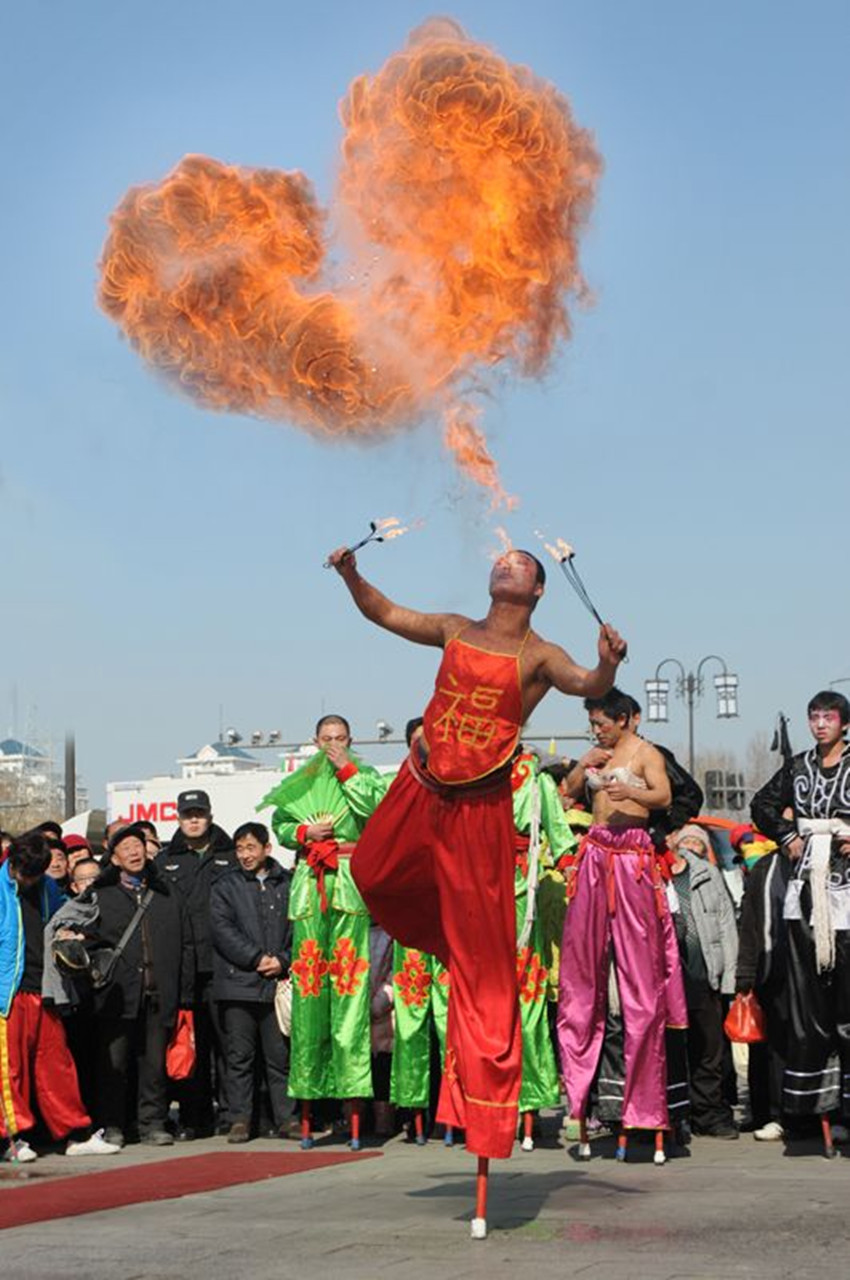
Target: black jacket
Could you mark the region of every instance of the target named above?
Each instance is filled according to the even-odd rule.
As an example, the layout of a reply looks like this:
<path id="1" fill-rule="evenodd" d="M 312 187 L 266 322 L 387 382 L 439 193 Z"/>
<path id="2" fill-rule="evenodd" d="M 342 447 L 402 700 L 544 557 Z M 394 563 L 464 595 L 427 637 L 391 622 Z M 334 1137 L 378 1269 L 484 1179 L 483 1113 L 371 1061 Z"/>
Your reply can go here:
<path id="1" fill-rule="evenodd" d="M 135 1019 L 141 1008 L 144 991 L 144 957 L 146 949 L 150 954 L 160 1021 L 163 1026 L 173 1026 L 179 1007 L 191 1005 L 194 983 L 194 962 L 191 931 L 184 902 L 157 873 L 154 864 L 149 863 L 145 870 L 142 888 L 151 887 L 153 898 L 117 962 L 110 982 L 104 989 L 94 992 L 94 1011 L 96 1016 Z M 92 940 L 95 947 L 115 947 L 135 914 L 138 904 L 137 895 L 120 884 L 118 868 L 110 864 L 87 892 L 86 897 L 95 895 L 99 911 L 98 931 Z"/>
<path id="2" fill-rule="evenodd" d="M 274 1001 L 276 979 L 263 977 L 254 968 L 263 954 L 274 955 L 281 961 L 284 976 L 288 971 L 291 957 L 291 923 L 288 918 L 288 901 L 292 874 L 270 858 L 267 862 L 268 875 L 262 883 L 255 874 L 237 868 L 218 877 L 212 887 L 211 915 L 214 968 L 214 999 L 265 1002 Z"/>
<path id="3" fill-rule="evenodd" d="M 768 989 L 776 994 L 785 987 L 787 967 L 787 930 L 783 915 L 785 892 L 792 873 L 791 863 L 783 851 L 760 857 L 746 878 L 739 923 L 739 946 L 736 976 L 736 992 Z"/>
<path id="4" fill-rule="evenodd" d="M 662 754 L 671 788 L 671 806 L 665 811 L 654 811 L 651 815 L 650 825 L 652 831 L 665 837 L 672 832 L 677 830 L 697 816 L 703 806 L 704 798 L 702 790 L 693 778 L 676 759 L 673 753 L 665 747 L 653 742 L 657 750 Z M 659 843 L 664 844 L 663 838 Z"/>
<path id="5" fill-rule="evenodd" d="M 172 840 L 161 850 L 156 859 L 157 869 L 170 885 L 174 886 L 182 897 L 188 910 L 195 949 L 195 968 L 198 975 L 210 975 L 213 969 L 213 959 L 210 932 L 210 896 L 212 884 L 217 877 L 238 865 L 232 840 L 222 828 L 213 823 L 209 829 L 210 841 L 207 851 L 201 856 L 190 849 L 182 832 L 178 830 Z"/>

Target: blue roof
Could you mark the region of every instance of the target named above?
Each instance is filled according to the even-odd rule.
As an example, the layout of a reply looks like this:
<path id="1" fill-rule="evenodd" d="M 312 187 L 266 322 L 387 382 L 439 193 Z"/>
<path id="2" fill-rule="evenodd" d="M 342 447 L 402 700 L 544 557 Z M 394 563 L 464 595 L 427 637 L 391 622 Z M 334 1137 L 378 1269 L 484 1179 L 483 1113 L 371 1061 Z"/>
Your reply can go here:
<path id="1" fill-rule="evenodd" d="M 250 753 L 239 747 L 221 742 L 207 743 L 192 754 L 195 758 L 205 747 L 210 746 L 214 749 L 217 755 L 221 757 L 234 758 L 256 761 L 256 757 L 252 756 Z"/>
<path id="2" fill-rule="evenodd" d="M 46 758 L 45 753 L 16 739 L 8 738 L 0 742 L 0 754 L 11 756 L 17 756 L 21 755 L 36 758 Z"/>

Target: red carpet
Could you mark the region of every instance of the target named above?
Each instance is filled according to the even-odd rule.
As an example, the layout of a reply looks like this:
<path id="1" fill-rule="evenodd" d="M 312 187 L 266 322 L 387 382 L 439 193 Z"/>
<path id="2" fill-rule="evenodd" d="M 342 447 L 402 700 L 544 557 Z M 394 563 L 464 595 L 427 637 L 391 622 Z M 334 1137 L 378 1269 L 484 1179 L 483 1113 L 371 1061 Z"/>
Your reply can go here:
<path id="1" fill-rule="evenodd" d="M 232 1153 L 226 1152 L 176 1158 L 166 1161 L 120 1166 L 121 1156 L 116 1157 L 115 1169 L 43 1181 L 20 1187 L 4 1185 L 0 1193 L 0 1229 L 21 1226 L 41 1221 L 85 1214 L 150 1201 L 170 1199 L 307 1171 L 331 1165 L 372 1158 L 382 1153 Z"/>

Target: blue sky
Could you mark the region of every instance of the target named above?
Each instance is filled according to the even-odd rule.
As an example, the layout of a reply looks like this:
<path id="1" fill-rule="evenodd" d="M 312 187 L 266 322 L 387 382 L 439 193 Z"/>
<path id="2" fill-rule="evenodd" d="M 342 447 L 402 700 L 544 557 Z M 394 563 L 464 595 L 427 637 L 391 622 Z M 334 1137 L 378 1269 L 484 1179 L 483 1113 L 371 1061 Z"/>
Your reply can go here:
<path id="1" fill-rule="evenodd" d="M 0 514 L 4 530 L 0 731 L 9 728 L 15 687 L 20 733 L 32 722 L 45 739 L 75 725 L 80 765 L 97 800 L 107 779 L 147 776 L 217 734 L 220 713 L 243 729 L 280 727 L 286 740 L 304 737 L 321 708 L 344 710 L 364 738 L 380 717 L 399 725 L 424 705 L 437 656 L 373 631 L 354 613 L 340 584 L 320 567 L 326 550 L 359 534 L 373 515 L 428 516 L 423 531 L 363 556 L 362 569 L 392 596 L 418 607 L 483 612 L 492 532 L 480 499 L 461 490 L 432 423 L 379 448 L 326 447 L 288 426 L 209 414 L 178 398 L 150 375 L 95 306 L 96 265 L 110 212 L 130 184 L 159 179 L 188 151 L 235 163 L 304 169 L 327 199 L 341 136 L 335 107 L 354 75 L 377 69 L 431 9 L 414 3 L 223 3 L 28 2 L 5 6 L 0 29 L 4 180 L 0 222 L 4 259 L 0 347 Z M 457 3 L 449 10 L 472 35 L 557 84 L 596 139 L 606 165 L 582 258 L 597 304 L 575 316 L 575 338 L 544 382 L 507 384 L 487 408 L 487 430 L 507 487 L 523 500 L 507 527 L 520 546 L 541 526 L 572 541 L 592 595 L 632 642 L 624 683 L 637 695 L 660 659 L 720 653 L 741 678 L 741 721 L 717 723 L 710 697 L 699 708 L 698 742 L 738 748 L 786 709 L 796 742 L 805 741 L 804 702 L 812 690 L 850 674 L 850 598 L 843 580 L 843 515 L 848 472 L 850 91 L 846 70 L 850 9 L 839 3 L 509 2 Z M 582 660 L 593 658 L 593 625 L 554 576 L 537 625 Z M 581 708 L 551 695 L 532 722 L 538 733 L 582 728 Z M 677 703 L 665 739 L 684 742 L 684 707 Z"/>

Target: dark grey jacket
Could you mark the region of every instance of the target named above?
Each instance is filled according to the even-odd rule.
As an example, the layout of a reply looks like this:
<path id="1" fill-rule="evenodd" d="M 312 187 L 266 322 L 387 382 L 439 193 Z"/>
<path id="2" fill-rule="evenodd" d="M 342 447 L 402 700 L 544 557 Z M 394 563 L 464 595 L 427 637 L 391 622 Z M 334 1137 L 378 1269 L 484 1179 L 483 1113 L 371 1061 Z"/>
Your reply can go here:
<path id="1" fill-rule="evenodd" d="M 212 884 L 210 905 L 213 958 L 213 995 L 216 1000 L 270 1002 L 274 1000 L 276 979 L 264 977 L 256 971 L 256 964 L 264 953 L 280 959 L 284 976 L 288 972 L 291 958 L 291 923 L 288 918 L 288 904 L 291 874 L 272 859 L 268 859 L 268 876 L 261 882 L 256 875 L 239 867 L 218 877 Z"/>

